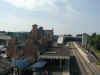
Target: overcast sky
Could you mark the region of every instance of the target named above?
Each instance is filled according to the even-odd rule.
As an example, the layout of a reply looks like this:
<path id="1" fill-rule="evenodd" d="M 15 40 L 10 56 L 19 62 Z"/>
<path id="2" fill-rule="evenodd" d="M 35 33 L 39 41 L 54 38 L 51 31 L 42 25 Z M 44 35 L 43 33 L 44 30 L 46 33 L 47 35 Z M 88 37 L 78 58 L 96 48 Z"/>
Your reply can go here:
<path id="1" fill-rule="evenodd" d="M 0 30 L 13 31 L 30 31 L 31 29 L 31 25 L 34 24 L 38 24 L 43 27 L 51 29 L 54 28 L 56 34 L 57 33 L 66 33 L 66 34 L 70 33 L 74 34 L 84 32 L 91 33 L 96 32 L 100 33 L 100 0 L 0 0 Z"/>

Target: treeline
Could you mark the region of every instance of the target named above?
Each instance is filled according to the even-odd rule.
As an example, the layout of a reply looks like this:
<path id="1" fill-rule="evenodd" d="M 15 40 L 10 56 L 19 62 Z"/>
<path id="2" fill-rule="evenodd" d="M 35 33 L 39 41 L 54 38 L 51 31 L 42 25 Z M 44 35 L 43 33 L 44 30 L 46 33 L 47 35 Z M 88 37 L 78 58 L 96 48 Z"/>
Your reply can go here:
<path id="1" fill-rule="evenodd" d="M 88 37 L 88 42 L 89 46 L 93 48 L 93 49 L 100 50 L 100 34 L 93 33 L 92 35 Z"/>

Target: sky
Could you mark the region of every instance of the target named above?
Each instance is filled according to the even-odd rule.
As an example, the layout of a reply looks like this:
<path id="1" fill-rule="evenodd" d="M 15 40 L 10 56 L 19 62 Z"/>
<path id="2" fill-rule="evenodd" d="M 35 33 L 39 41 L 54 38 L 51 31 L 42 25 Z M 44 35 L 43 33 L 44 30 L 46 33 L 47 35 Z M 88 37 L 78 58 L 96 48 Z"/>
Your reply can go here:
<path id="1" fill-rule="evenodd" d="M 39 24 L 37 25 L 42 26 L 46 29 L 51 29 L 53 28 L 55 33 L 58 34 L 75 34 L 84 32 L 88 33 L 92 33 L 95 32 L 100 33 L 100 0 L 0 0 L 0 30 L 11 31 L 30 31 L 32 27 L 33 24 Z"/>

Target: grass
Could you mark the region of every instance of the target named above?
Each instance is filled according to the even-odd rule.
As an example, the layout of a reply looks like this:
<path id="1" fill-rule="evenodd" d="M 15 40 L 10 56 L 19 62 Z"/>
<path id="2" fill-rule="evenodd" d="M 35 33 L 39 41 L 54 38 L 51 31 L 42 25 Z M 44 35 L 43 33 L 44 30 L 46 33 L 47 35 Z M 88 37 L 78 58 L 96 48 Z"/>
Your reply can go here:
<path id="1" fill-rule="evenodd" d="M 93 51 L 97 56 L 99 59 L 96 64 L 99 65 L 100 65 L 100 50 L 93 50 Z"/>
<path id="2" fill-rule="evenodd" d="M 99 58 L 100 58 L 100 50 L 94 50 L 94 51 Z"/>

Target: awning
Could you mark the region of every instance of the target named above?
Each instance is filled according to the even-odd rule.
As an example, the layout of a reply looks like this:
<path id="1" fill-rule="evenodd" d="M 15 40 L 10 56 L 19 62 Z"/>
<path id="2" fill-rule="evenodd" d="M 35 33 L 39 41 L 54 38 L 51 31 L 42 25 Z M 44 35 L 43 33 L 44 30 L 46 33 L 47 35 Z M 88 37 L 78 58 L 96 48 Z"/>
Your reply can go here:
<path id="1" fill-rule="evenodd" d="M 16 60 L 15 59 L 12 63 L 13 66 L 20 68 L 24 68 L 28 66 L 29 64 L 30 66 L 30 64 L 27 58 L 23 59 L 22 61 L 22 59 Z"/>
<path id="2" fill-rule="evenodd" d="M 44 66 L 48 63 L 45 61 L 39 61 L 34 64 L 30 66 L 32 67 L 29 68 L 36 69 L 40 69 L 44 67 L 46 67 Z"/>

